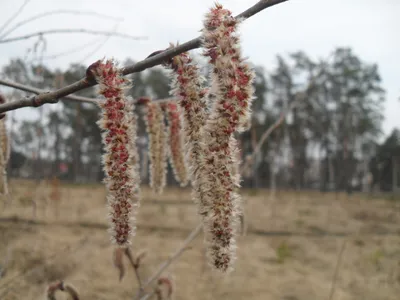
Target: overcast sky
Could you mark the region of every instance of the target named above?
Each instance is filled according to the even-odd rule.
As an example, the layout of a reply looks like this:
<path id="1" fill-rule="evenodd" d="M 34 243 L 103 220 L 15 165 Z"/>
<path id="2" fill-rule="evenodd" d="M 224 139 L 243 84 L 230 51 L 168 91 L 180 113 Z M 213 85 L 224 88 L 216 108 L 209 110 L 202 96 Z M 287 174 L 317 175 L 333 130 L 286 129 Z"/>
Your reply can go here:
<path id="1" fill-rule="evenodd" d="M 250 57 L 253 63 L 264 66 L 267 71 L 273 69 L 277 53 L 282 55 L 298 50 L 303 50 L 313 58 L 326 57 L 336 47 L 352 47 L 354 52 L 365 62 L 378 64 L 386 94 L 384 131 L 387 135 L 395 127 L 400 128 L 400 100 L 400 58 L 399 18 L 400 0 L 334 0 L 291 0 L 268 9 L 245 21 L 241 28 L 244 54 Z M 47 35 L 47 49 L 45 55 L 61 53 L 91 42 L 92 46 L 48 62 L 54 67 L 66 68 L 71 62 L 81 62 L 88 64 L 102 57 L 113 57 L 122 62 L 128 57 L 138 60 L 145 58 L 151 52 L 165 48 L 172 42 L 184 42 L 198 36 L 204 15 L 214 2 L 210 0 L 193 0 L 189 1 L 177 0 L 153 0 L 143 1 L 121 0 L 70 0 L 66 1 L 42 0 L 30 0 L 20 15 L 10 26 L 31 16 L 51 10 L 64 9 L 75 9 L 83 11 L 92 11 L 123 19 L 121 22 L 91 16 L 73 15 L 58 15 L 45 18 L 33 22 L 16 30 L 10 37 L 48 29 L 75 28 L 84 28 L 94 30 L 111 30 L 118 24 L 117 31 L 136 36 L 144 36 L 148 39 L 137 41 L 112 37 L 94 54 L 87 57 L 104 39 L 104 37 L 80 34 Z M 22 57 L 26 54 L 26 50 L 33 45 L 36 39 L 0 44 L 0 66 L 6 64 L 11 58 Z M 254 4 L 257 0 L 228 0 L 219 2 L 236 15 Z M 19 9 L 24 0 L 1 0 L 2 20 L 7 19 Z M 32 108 L 25 108 L 17 112 L 19 116 L 25 118 L 35 115 Z"/>

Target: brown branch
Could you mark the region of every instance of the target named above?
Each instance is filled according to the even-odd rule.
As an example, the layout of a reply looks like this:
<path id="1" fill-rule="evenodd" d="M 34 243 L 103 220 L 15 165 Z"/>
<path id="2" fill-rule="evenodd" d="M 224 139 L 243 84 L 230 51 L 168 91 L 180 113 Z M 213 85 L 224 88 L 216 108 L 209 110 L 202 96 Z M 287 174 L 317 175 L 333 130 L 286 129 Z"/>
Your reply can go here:
<path id="1" fill-rule="evenodd" d="M 20 22 L 19 22 L 3 34 L 1 35 L 0 40 L 2 39 L 20 27 L 33 21 L 49 16 L 60 14 L 64 14 L 83 15 L 99 17 L 105 19 L 110 19 L 118 21 L 122 21 L 124 19 L 101 14 L 91 11 L 68 10 L 51 10 L 53 11 L 49 11 L 35 15 Z"/>
<path id="2" fill-rule="evenodd" d="M 0 79 L 0 85 L 2 85 L 17 89 L 28 92 L 31 92 L 37 94 L 42 94 L 46 95 L 46 91 L 30 86 L 21 84 L 8 80 Z M 27 107 L 37 107 L 34 105 L 24 105 L 27 103 L 32 104 L 31 101 L 32 98 L 26 98 L 26 99 L 15 101 L 7 102 L 4 106 L 0 105 L 2 108 L 7 107 L 6 111 L 14 110 L 18 108 Z M 96 104 L 101 103 L 102 99 L 97 99 L 80 96 L 70 95 L 63 97 L 67 100 L 90 103 Z M 160 99 L 152 100 L 162 103 L 177 100 L 174 98 L 166 98 Z M 138 105 L 141 105 L 140 98 L 133 101 Z M 46 102 L 49 103 L 57 103 L 58 101 L 53 102 Z"/>
<path id="3" fill-rule="evenodd" d="M 86 88 L 96 85 L 97 83 L 84 78 L 72 84 L 52 92 L 38 95 L 25 100 L 16 101 L 12 107 L 7 103 L 0 106 L 0 113 L 24 107 L 30 106 L 37 107 L 47 103 L 56 103 L 58 99 L 66 96 Z M 134 65 L 128 66 L 121 69 L 123 75 L 127 75 L 132 73 L 136 73 L 163 63 L 164 62 L 181 53 L 194 49 L 199 48 L 201 44 L 201 38 L 199 37 L 157 54 L 139 62 Z M 269 7 L 286 2 L 289 0 L 262 0 L 250 8 L 235 17 L 238 18 L 242 18 L 246 19 Z"/>
<path id="4" fill-rule="evenodd" d="M 143 290 L 154 282 L 162 273 L 166 269 L 176 260 L 181 256 L 183 252 L 187 249 L 189 244 L 201 233 L 203 227 L 204 226 L 200 223 L 188 236 L 182 244 L 166 261 L 162 263 L 152 276 L 150 276 L 148 280 L 144 283 L 135 298 L 136 300 L 143 299 L 142 297 L 146 297 L 146 295 L 143 295 Z"/>
<path id="5" fill-rule="evenodd" d="M 31 92 L 37 94 L 44 94 L 47 92 L 46 91 L 31 86 L 25 85 L 8 80 L 2 79 L 0 79 L 0 85 L 2 85 L 28 92 Z M 64 97 L 64 98 L 69 100 L 83 102 L 93 103 L 98 104 L 99 100 L 91 98 L 79 96 L 72 95 L 68 95 Z M 25 100 L 13 101 L 12 101 L 5 103 L 12 107 L 14 107 L 14 105 L 18 105 L 15 109 L 20 107 L 31 106 L 33 105 L 22 105 L 21 101 L 30 101 L 30 99 L 23 99 Z M 6 109 L 9 110 L 13 110 L 11 109 Z M 53 102 L 48 102 L 51 103 Z"/>
<path id="6" fill-rule="evenodd" d="M 124 38 L 135 40 L 144 40 L 148 38 L 146 37 L 138 37 L 132 36 L 128 34 L 121 33 L 109 31 L 99 31 L 81 28 L 77 29 L 53 29 L 40 31 L 21 36 L 10 38 L 0 40 L 0 44 L 8 43 L 22 40 L 29 39 L 33 37 L 46 35 L 53 34 L 63 34 L 68 33 L 66 34 L 75 33 L 80 33 L 96 35 L 114 36 Z"/>

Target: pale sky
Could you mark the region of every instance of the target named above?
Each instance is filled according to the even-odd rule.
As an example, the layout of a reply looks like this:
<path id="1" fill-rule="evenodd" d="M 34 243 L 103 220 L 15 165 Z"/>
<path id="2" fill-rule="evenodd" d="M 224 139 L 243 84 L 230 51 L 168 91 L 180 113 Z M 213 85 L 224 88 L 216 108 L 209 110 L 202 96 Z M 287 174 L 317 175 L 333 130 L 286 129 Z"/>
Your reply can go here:
<path id="1" fill-rule="evenodd" d="M 400 128 L 399 112 L 400 108 L 400 41 L 398 33 L 400 26 L 400 0 L 334 0 L 291 0 L 265 10 L 245 21 L 241 27 L 244 54 L 255 64 L 264 66 L 267 71 L 273 69 L 276 55 L 302 50 L 313 58 L 326 57 L 336 47 L 352 47 L 353 51 L 365 62 L 378 64 L 386 94 L 384 131 L 386 135 L 395 127 Z M 146 36 L 146 40 L 136 41 L 112 37 L 96 52 L 82 63 L 89 64 L 102 57 L 113 57 L 122 62 L 128 57 L 139 61 L 154 51 L 168 47 L 170 42 L 185 42 L 199 35 L 204 14 L 215 2 L 210 0 L 168 0 L 135 1 L 129 0 L 71 0 L 67 1 L 31 0 L 25 7 L 23 11 L 11 25 L 39 13 L 60 9 L 70 9 L 95 12 L 123 19 L 116 31 L 136 36 Z M 47 50 L 45 55 L 51 55 L 70 50 L 93 41 L 93 46 L 48 62 L 50 66 L 65 68 L 72 62 L 81 62 L 89 53 L 93 51 L 104 37 L 80 34 L 47 35 Z M 118 22 L 90 16 L 74 15 L 56 15 L 35 21 L 15 31 L 10 37 L 48 29 L 83 28 L 94 30 L 111 30 Z M 0 44 L 0 68 L 12 58 L 23 57 L 27 49 L 35 43 L 36 38 L 27 40 Z M 236 15 L 257 2 L 256 0 L 220 0 L 222 4 Z M 1 0 L 2 20 L 7 19 L 16 12 L 24 0 Z M 36 115 L 33 108 L 25 108 L 17 112 L 20 119 Z"/>

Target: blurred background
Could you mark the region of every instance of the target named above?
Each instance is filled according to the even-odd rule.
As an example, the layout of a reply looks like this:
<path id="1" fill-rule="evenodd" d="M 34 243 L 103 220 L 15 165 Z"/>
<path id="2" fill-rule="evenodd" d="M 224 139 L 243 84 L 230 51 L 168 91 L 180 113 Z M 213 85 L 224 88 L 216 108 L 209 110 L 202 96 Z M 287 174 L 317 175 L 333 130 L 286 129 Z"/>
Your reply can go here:
<path id="1" fill-rule="evenodd" d="M 239 259 L 238 272 L 231 280 L 211 289 L 212 281 L 203 282 L 198 291 L 204 296 L 190 299 L 327 299 L 342 240 L 334 235 L 371 234 L 365 238 L 358 236 L 349 247 L 348 262 L 335 299 L 397 299 L 400 282 L 399 262 L 400 254 L 398 193 L 400 189 L 400 140 L 399 99 L 400 41 L 398 37 L 400 2 L 395 0 L 376 1 L 368 0 L 345 1 L 292 0 L 267 9 L 245 21 L 240 28 L 243 52 L 257 72 L 251 129 L 238 136 L 243 161 L 253 153 L 263 134 L 274 124 L 280 123 L 254 156 L 249 169 L 243 176 L 242 189 L 249 216 L 249 231 Z M 183 43 L 199 35 L 204 15 L 215 2 L 202 0 L 183 1 L 73 0 L 69 1 L 3 0 L 1 4 L 0 39 L 0 78 L 46 90 L 53 90 L 70 84 L 84 77 L 87 66 L 101 58 L 115 58 L 121 66 L 134 64 L 155 51 L 168 47 L 170 42 Z M 11 156 L 7 169 L 16 205 L 5 216 L 4 239 L 12 226 L 10 216 L 31 217 L 31 204 L 41 181 L 52 178 L 61 182 L 62 196 L 48 196 L 63 199 L 59 221 L 80 220 L 78 233 L 65 233 L 72 240 L 84 231 L 82 222 L 105 221 L 101 139 L 98 126 L 99 110 L 96 105 L 62 99 L 56 104 L 48 104 L 38 108 L 24 108 L 8 112 L 6 121 L 11 143 Z M 190 200 L 190 188 L 180 189 L 168 165 L 168 190 L 159 198 L 148 189 L 148 141 L 142 117 L 139 117 L 138 147 L 141 159 L 141 177 L 146 199 L 166 202 L 144 210 L 139 219 L 149 226 L 175 225 L 195 225 L 197 216 Z M 170 74 L 159 66 L 131 75 L 133 86 L 127 93 L 134 98 L 145 96 L 161 99 L 170 97 Z M 139 240 L 150 247 L 164 245 L 173 249 L 172 238 L 157 230 L 145 234 L 139 232 Z M 219 1 L 236 15 L 253 5 L 256 1 Z M 0 85 L 0 91 L 10 102 L 33 94 Z M 185 265 L 178 265 L 176 281 L 192 286 L 196 279 L 187 275 Z M 98 299 L 114 299 L 112 293 L 88 288 L 87 294 Z M 192 52 L 207 77 L 206 62 L 198 49 Z M 75 94 L 96 99 L 96 88 L 89 88 Z M 184 202 L 170 207 L 166 203 L 176 201 L 176 193 L 181 193 Z M 82 271 L 74 280 L 79 284 L 91 276 Z M 44 240 L 62 234 L 53 227 Z M 67 278 L 71 272 L 39 281 L 44 284 L 61 276 Z M 176 300 L 191 295 L 190 290 L 179 294 L 179 283 Z M 255 284 L 230 286 L 235 282 L 243 282 L 245 278 Z M 177 246 L 184 236 L 173 232 Z M 161 242 L 145 240 L 146 236 L 155 235 Z M 264 276 L 274 287 L 264 287 Z M 5 242 L 0 252 L 6 257 L 7 248 Z M 91 200 L 94 194 L 97 198 L 82 204 L 82 198 Z M 363 258 L 372 265 L 366 270 Z M 321 244 L 321 236 L 331 236 Z M 104 233 L 97 238 L 107 241 Z M 37 295 L 39 290 L 31 290 L 32 295 Z M 49 183 L 50 191 L 57 183 Z M 0 276 L 0 300 L 2 287 Z"/>

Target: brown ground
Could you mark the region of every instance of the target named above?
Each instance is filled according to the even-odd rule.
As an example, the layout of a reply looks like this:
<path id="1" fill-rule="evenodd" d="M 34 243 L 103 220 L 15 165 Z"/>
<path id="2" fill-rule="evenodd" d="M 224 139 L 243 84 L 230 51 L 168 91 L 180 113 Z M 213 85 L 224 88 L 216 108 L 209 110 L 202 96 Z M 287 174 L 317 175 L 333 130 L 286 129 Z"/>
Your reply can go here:
<path id="1" fill-rule="evenodd" d="M 211 273 L 204 257 L 202 237 L 198 237 L 177 261 L 167 270 L 166 275 L 171 275 L 175 283 L 174 300 L 238 299 L 287 300 L 328 300 L 339 252 L 346 243 L 337 277 L 335 292 L 332 299 L 339 300 L 357 299 L 368 300 L 398 300 L 400 293 L 400 202 L 378 199 L 370 199 L 366 196 L 356 195 L 349 198 L 341 194 L 337 200 L 334 194 L 279 192 L 274 201 L 270 201 L 269 191 L 242 191 L 246 203 L 247 235 L 238 237 L 238 259 L 233 273 L 225 278 L 220 278 Z M 106 229 L 105 191 L 102 185 L 82 186 L 63 186 L 58 219 L 55 213 L 54 201 L 49 205 L 46 216 L 42 206 L 45 202 L 38 200 L 37 217 L 33 222 L 31 201 L 35 183 L 15 180 L 10 183 L 15 202 L 0 214 L 0 266 L 7 271 L 0 279 L 0 299 L 43 299 L 44 291 L 48 283 L 60 278 L 74 285 L 79 291 L 82 299 L 133 299 L 137 286 L 133 271 L 129 268 L 122 282 L 118 282 L 118 273 L 112 263 L 112 249 Z M 134 241 L 134 250 L 146 249 L 148 253 L 141 271 L 143 279 L 148 277 L 181 243 L 198 221 L 195 208 L 191 203 L 189 190 L 168 189 L 160 199 L 144 188 L 144 196 L 138 218 L 138 231 Z M 160 202 L 177 201 L 187 204 L 150 204 L 156 197 Z M 65 299 L 63 294 L 58 294 L 58 299 Z"/>

